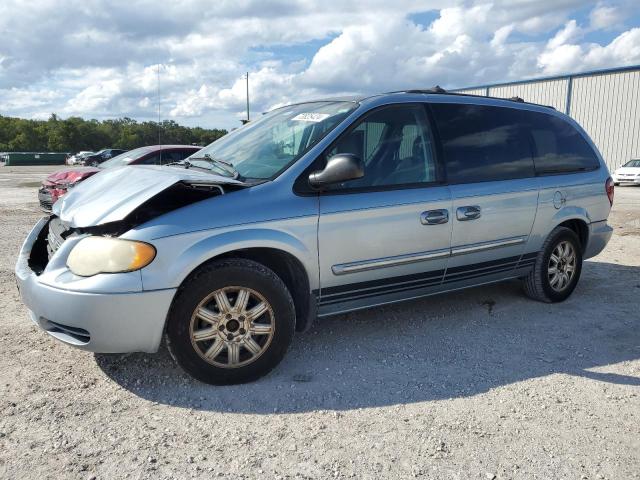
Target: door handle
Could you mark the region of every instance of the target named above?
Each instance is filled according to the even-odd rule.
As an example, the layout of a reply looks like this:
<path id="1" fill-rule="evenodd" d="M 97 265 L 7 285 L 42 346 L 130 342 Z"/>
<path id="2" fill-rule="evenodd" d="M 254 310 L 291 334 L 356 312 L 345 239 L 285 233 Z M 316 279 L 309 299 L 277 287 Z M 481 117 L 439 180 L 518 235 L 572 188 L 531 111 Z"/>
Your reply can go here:
<path id="1" fill-rule="evenodd" d="M 448 210 L 444 209 L 439 209 L 437 210 L 431 210 L 422 212 L 420 216 L 420 220 L 423 225 L 434 225 L 443 224 L 447 223 L 449 219 L 449 215 Z"/>
<path id="2" fill-rule="evenodd" d="M 481 217 L 481 210 L 480 206 L 463 206 L 457 208 L 456 212 L 456 216 L 457 220 L 462 221 L 467 221 L 476 219 Z"/>

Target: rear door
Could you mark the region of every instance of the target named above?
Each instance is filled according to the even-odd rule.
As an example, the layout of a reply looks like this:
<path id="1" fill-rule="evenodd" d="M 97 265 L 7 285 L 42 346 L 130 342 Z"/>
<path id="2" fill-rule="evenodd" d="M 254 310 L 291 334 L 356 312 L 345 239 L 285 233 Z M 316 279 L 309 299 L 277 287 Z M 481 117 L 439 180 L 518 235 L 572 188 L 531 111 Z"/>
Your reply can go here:
<path id="1" fill-rule="evenodd" d="M 459 282 L 471 284 L 481 283 L 510 275 L 515 268 L 529 261 L 521 256 L 532 229 L 538 202 L 538 191 L 529 139 L 521 110 L 505 107 L 463 104 L 433 103 L 431 107 L 437 124 L 447 171 L 447 178 L 452 194 L 452 227 L 451 256 L 444 281 L 445 285 L 457 286 Z"/>
<path id="2" fill-rule="evenodd" d="M 352 153 L 362 158 L 365 164 L 365 177 L 338 185 L 320 195 L 320 211 L 318 233 L 321 292 L 319 315 L 332 313 L 419 296 L 440 285 L 449 256 L 451 200 L 449 188 L 441 183 L 441 170 L 437 165 L 432 134 L 424 104 L 400 104 L 381 108 L 367 114 L 342 136 L 326 153 L 324 160 L 337 153 Z"/>

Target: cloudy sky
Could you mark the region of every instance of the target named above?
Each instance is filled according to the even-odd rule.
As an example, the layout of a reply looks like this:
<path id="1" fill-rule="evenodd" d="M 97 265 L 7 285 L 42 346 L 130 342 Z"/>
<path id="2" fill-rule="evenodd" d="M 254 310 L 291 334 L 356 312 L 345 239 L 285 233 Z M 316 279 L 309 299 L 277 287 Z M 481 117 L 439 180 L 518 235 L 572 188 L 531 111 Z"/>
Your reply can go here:
<path id="1" fill-rule="evenodd" d="M 439 85 L 448 88 L 627 65 L 640 64 L 640 12 L 638 1 L 536 0 L 465 1 L 409 0 L 240 0 L 112 1 L 88 0 L 0 0 L 0 115 L 45 119 L 52 111 L 63 117 L 75 115 L 99 119 L 126 116 L 141 120 L 157 118 L 157 73 L 160 69 L 161 116 L 184 124 L 227 128 L 237 126 L 244 116 L 245 94 L 244 71 L 250 71 L 252 110 L 263 111 L 290 101 L 340 94 L 374 92 Z"/>

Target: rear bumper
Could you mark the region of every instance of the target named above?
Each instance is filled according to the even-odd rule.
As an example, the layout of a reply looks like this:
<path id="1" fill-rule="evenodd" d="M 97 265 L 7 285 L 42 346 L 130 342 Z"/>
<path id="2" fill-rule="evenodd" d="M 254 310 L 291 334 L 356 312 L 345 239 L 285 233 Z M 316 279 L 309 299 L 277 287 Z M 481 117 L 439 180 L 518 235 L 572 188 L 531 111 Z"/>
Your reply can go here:
<path id="1" fill-rule="evenodd" d="M 594 222 L 589 225 L 589 239 L 583 255 L 584 260 L 597 255 L 605 248 L 611 237 L 614 229 L 608 225 L 606 221 L 601 221 L 599 222 Z"/>
<path id="2" fill-rule="evenodd" d="M 149 291 L 109 293 L 81 292 L 44 284 L 29 266 L 29 257 L 34 243 L 47 222 L 44 218 L 36 226 L 30 234 L 22 247 L 15 269 L 16 278 L 22 300 L 29 310 L 30 317 L 39 327 L 58 340 L 82 349 L 100 353 L 154 352 L 158 349 L 164 328 L 166 317 L 176 290 L 172 289 Z"/>

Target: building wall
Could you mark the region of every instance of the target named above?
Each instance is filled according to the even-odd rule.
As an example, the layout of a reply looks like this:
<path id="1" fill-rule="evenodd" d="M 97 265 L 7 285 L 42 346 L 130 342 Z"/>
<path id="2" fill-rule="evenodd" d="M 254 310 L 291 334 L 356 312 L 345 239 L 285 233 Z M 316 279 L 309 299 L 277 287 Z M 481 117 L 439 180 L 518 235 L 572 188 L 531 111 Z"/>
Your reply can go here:
<path id="1" fill-rule="evenodd" d="M 553 106 L 557 110 L 570 115 L 585 129 L 599 149 L 611 171 L 633 158 L 640 158 L 640 66 L 634 67 L 545 79 L 483 86 L 457 90 L 457 92 L 476 95 L 487 95 L 500 98 L 520 97 L 529 102 Z"/>
<path id="2" fill-rule="evenodd" d="M 472 95 L 478 95 L 485 96 L 486 94 L 486 88 L 480 88 L 472 89 L 474 88 L 470 89 L 465 89 L 457 90 L 457 92 Z"/>
<path id="3" fill-rule="evenodd" d="M 565 112 L 566 108 L 568 81 L 566 78 L 561 80 L 555 80 L 532 83 L 515 84 L 503 86 L 498 86 L 489 88 L 489 95 L 495 97 L 504 98 L 519 97 L 529 102 L 552 106 L 558 111 Z"/>
<path id="4" fill-rule="evenodd" d="M 640 70 L 633 72 L 625 72 L 616 74 L 598 75 L 577 78 L 573 79 L 571 102 L 569 113 L 589 134 L 598 147 L 610 169 L 613 170 L 633 158 L 640 158 Z"/>

